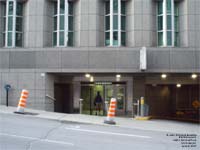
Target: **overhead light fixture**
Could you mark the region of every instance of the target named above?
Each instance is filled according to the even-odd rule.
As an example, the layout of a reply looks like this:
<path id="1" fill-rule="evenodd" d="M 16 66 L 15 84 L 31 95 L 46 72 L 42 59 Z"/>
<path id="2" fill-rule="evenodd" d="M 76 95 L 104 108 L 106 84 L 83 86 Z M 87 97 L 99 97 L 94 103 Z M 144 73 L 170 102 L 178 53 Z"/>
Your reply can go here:
<path id="1" fill-rule="evenodd" d="M 192 74 L 191 77 L 192 79 L 196 79 L 197 78 L 197 74 Z"/>
<path id="2" fill-rule="evenodd" d="M 121 78 L 121 75 L 119 74 L 116 75 L 117 78 Z"/>
<path id="3" fill-rule="evenodd" d="M 85 74 L 86 79 L 87 78 L 90 78 L 91 75 L 87 73 L 88 74 Z"/>
<path id="4" fill-rule="evenodd" d="M 166 79 L 167 77 L 167 75 L 166 74 L 162 74 L 161 77 L 162 79 Z"/>
<path id="5" fill-rule="evenodd" d="M 94 82 L 94 77 L 92 75 L 90 78 L 90 82 Z"/>
<path id="6" fill-rule="evenodd" d="M 176 88 L 180 88 L 181 86 L 182 85 L 178 83 L 176 86 L 178 87 Z"/>

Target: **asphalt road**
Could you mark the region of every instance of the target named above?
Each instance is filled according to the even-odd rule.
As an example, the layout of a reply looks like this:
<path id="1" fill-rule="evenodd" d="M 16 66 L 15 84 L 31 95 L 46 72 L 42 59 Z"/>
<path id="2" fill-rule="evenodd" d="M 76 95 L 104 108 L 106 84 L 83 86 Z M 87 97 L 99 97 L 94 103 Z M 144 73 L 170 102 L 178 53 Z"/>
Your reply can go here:
<path id="1" fill-rule="evenodd" d="M 191 135 L 185 139 L 197 140 L 195 144 L 181 144 L 181 140 L 186 138 L 181 134 L 181 139 L 175 133 L 157 132 L 153 131 L 137 130 L 105 125 L 106 126 L 95 125 L 81 124 L 66 122 L 68 123 L 63 123 L 56 121 L 49 120 L 36 118 L 31 116 L 17 115 L 0 114 L 0 150 L 191 150 L 195 150 L 199 149 L 199 136 L 195 138 L 195 136 Z M 191 148 L 184 148 L 181 146 L 189 146 Z M 192 148 L 192 145 L 197 146 Z"/>

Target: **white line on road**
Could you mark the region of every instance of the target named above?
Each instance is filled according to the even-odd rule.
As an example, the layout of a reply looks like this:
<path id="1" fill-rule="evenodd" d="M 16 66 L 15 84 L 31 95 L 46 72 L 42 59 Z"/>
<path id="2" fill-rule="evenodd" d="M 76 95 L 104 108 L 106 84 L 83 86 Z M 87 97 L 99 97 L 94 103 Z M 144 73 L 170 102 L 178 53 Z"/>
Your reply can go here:
<path id="1" fill-rule="evenodd" d="M 65 127 L 66 130 L 70 130 L 84 132 L 96 133 L 101 134 L 113 135 L 122 136 L 134 137 L 143 138 L 153 138 L 149 136 L 145 136 L 130 134 L 119 133 L 109 132 L 100 131 L 90 130 L 84 129 L 72 128 Z"/>
<path id="2" fill-rule="evenodd" d="M 72 143 L 65 142 L 52 140 L 44 139 L 37 138 L 31 137 L 29 137 L 17 135 L 4 133 L 0 133 L 0 135 L 5 136 L 9 136 L 14 137 L 27 139 L 32 140 L 38 140 L 38 142 L 45 142 L 59 144 L 67 145 L 74 146 L 74 144 Z"/>

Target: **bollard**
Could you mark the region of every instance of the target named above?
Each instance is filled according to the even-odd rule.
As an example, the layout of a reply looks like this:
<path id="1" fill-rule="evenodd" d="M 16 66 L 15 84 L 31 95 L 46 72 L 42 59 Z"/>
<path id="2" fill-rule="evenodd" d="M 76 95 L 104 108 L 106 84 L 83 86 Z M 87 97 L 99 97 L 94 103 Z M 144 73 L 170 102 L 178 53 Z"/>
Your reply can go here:
<path id="1" fill-rule="evenodd" d="M 141 97 L 140 102 L 140 116 L 143 117 L 144 117 L 145 110 L 144 101 L 144 97 Z"/>
<path id="2" fill-rule="evenodd" d="M 109 108 L 108 104 L 109 106 L 108 101 L 105 101 L 105 104 L 106 116 L 108 112 L 108 106 Z"/>
<path id="3" fill-rule="evenodd" d="M 82 112 L 83 108 L 82 110 L 83 104 L 82 103 L 83 99 L 80 99 L 79 102 L 79 110 L 80 108 L 79 113 L 82 114 Z"/>
<path id="4" fill-rule="evenodd" d="M 137 116 L 141 115 L 140 114 L 140 100 L 138 98 L 137 103 Z"/>

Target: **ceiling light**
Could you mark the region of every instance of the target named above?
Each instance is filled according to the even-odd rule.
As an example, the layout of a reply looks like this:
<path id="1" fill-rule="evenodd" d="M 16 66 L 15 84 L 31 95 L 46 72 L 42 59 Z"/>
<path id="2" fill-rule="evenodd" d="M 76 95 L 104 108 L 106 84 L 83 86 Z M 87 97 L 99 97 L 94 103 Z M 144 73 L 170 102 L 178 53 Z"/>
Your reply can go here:
<path id="1" fill-rule="evenodd" d="M 192 79 L 196 79 L 197 78 L 197 74 L 192 74 L 191 77 Z"/>
<path id="2" fill-rule="evenodd" d="M 85 74 L 86 79 L 87 78 L 90 78 L 91 75 L 87 73 L 88 74 Z"/>
<path id="3" fill-rule="evenodd" d="M 181 86 L 182 85 L 178 83 L 176 86 L 178 87 L 176 88 L 180 88 Z"/>
<path id="4" fill-rule="evenodd" d="M 117 78 L 121 78 L 121 75 L 119 74 L 116 75 Z"/>
<path id="5" fill-rule="evenodd" d="M 161 77 L 161 78 L 166 79 L 167 77 L 167 75 L 166 74 L 162 74 Z"/>

